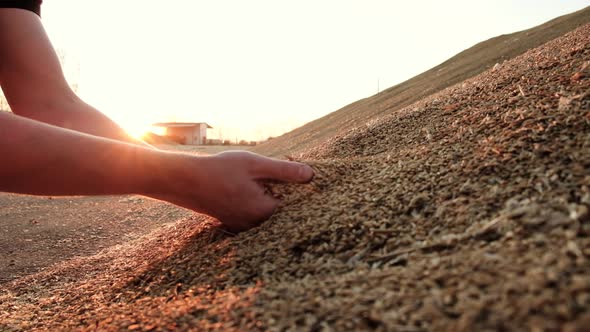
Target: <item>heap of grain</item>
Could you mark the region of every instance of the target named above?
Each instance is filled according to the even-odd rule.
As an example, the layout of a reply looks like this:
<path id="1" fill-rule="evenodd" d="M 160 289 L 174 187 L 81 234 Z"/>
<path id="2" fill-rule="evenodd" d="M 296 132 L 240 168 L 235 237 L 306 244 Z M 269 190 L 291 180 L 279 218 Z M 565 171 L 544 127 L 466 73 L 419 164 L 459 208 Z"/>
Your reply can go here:
<path id="1" fill-rule="evenodd" d="M 313 165 L 318 175 L 308 186 L 274 185 L 285 201 L 277 213 L 260 227 L 236 236 L 223 232 L 213 221 L 198 215 L 136 243 L 87 259 L 80 259 L 16 283 L 0 293 L 0 329 L 52 328 L 82 326 L 91 329 L 169 330 L 196 327 L 213 330 L 353 330 L 364 329 L 410 331 L 535 330 L 574 330 L 590 325 L 590 117 L 590 24 L 401 111 L 351 131 L 299 156 Z"/>

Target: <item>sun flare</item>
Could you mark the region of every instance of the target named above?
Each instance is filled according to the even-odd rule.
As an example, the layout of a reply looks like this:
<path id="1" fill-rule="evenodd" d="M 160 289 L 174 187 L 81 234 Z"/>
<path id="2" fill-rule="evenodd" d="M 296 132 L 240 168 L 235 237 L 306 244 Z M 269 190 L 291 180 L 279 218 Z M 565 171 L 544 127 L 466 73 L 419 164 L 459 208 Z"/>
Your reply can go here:
<path id="1" fill-rule="evenodd" d="M 138 124 L 125 124 L 121 126 L 124 128 L 123 129 L 131 136 L 134 138 L 139 139 L 143 138 L 145 135 L 151 131 L 151 126 L 147 126 Z"/>
<path id="2" fill-rule="evenodd" d="M 142 124 L 124 123 L 120 125 L 132 137 L 137 139 L 141 139 L 145 138 L 146 134 L 151 133 L 158 135 L 165 135 L 166 133 L 165 128 L 151 126 L 150 124 Z"/>

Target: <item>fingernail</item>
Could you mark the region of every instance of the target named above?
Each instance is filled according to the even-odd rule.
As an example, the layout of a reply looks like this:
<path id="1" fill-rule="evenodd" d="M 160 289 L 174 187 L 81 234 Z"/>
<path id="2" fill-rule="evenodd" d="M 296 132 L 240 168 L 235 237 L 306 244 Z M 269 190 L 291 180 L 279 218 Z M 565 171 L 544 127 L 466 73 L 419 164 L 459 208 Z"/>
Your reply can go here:
<path id="1" fill-rule="evenodd" d="M 299 167 L 299 178 L 305 181 L 309 180 L 313 177 L 314 173 L 312 168 L 309 166 L 304 164 Z"/>

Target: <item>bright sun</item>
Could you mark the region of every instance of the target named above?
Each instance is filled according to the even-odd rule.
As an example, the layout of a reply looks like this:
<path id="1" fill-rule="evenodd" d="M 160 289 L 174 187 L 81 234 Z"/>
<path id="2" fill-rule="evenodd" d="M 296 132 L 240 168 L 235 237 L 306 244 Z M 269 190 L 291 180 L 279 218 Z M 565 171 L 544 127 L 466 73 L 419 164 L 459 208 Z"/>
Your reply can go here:
<path id="1" fill-rule="evenodd" d="M 153 133 L 159 135 L 165 135 L 166 133 L 165 128 L 158 127 L 154 127 L 148 124 L 134 123 L 123 123 L 121 125 L 126 132 L 131 136 L 137 139 L 143 139 L 147 133 Z"/>
<path id="2" fill-rule="evenodd" d="M 150 126 L 147 126 L 135 124 L 126 124 L 122 126 L 128 134 L 133 137 L 137 139 L 141 139 L 144 136 L 149 132 L 150 132 Z"/>

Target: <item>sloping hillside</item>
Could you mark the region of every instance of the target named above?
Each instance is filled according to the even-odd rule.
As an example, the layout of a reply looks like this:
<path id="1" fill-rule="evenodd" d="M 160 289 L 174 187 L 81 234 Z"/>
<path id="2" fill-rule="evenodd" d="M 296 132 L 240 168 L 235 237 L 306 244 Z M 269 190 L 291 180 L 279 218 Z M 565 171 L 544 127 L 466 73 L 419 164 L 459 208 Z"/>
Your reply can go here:
<path id="1" fill-rule="evenodd" d="M 450 88 L 307 150 L 305 156 L 318 172 L 313 182 L 305 186 L 277 185 L 272 189 L 285 198 L 277 213 L 261 226 L 237 235 L 228 234 L 207 218 L 199 214 L 124 246 L 113 248 L 93 257 L 75 259 L 38 274 L 20 279 L 0 288 L 0 331 L 41 330 L 121 330 L 146 331 L 199 330 L 234 331 L 357 331 L 586 331 L 590 323 L 590 77 L 590 24 L 570 33 Z"/>
<path id="2" fill-rule="evenodd" d="M 496 37 L 478 44 L 460 53 L 441 64 L 413 78 L 371 97 L 360 100 L 330 114 L 256 147 L 254 151 L 266 155 L 280 157 L 287 155 L 294 155 L 318 144 L 335 135 L 364 124 L 374 118 L 394 112 L 438 91 L 474 76 L 492 67 L 496 64 L 512 58 L 530 49 L 543 44 L 590 21 L 590 7 L 577 12 L 557 18 L 539 26 L 526 30 Z"/>

